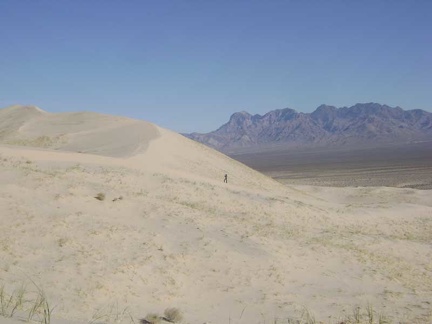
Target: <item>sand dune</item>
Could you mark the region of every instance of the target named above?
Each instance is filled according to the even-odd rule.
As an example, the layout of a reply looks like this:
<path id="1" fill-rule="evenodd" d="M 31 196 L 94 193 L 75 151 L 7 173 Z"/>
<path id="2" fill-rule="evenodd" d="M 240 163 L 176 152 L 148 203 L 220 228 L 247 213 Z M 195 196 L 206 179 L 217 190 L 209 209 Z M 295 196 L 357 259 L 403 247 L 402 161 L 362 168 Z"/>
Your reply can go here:
<path id="1" fill-rule="evenodd" d="M 334 188 L 303 186 L 285 186 L 217 152 L 174 133 L 143 121 L 90 113 L 50 114 L 31 107 L 13 107 L 0 111 L 1 140 L 0 153 L 0 281 L 10 293 L 24 283 L 30 292 L 35 290 L 33 282 L 43 289 L 54 310 L 53 321 L 92 322 L 130 322 L 130 316 L 136 320 L 151 312 L 162 313 L 166 307 L 179 307 L 184 313 L 184 323 L 271 323 L 303 318 L 305 307 L 320 321 L 334 323 L 352 313 L 356 306 L 374 305 L 376 311 L 405 323 L 427 323 L 431 322 L 432 284 L 432 192 L 428 190 L 385 188 Z M 106 196 L 104 200 L 94 199 L 100 192 Z M 222 183 L 226 172 L 230 183 Z"/>
<path id="2" fill-rule="evenodd" d="M 50 114 L 36 107 L 28 106 L 13 106 L 0 111 L 0 142 L 7 144 L 25 146 L 39 147 L 110 156 L 125 157 L 145 151 L 150 141 L 158 136 L 158 128 L 147 122 L 132 119 L 89 112 Z"/>

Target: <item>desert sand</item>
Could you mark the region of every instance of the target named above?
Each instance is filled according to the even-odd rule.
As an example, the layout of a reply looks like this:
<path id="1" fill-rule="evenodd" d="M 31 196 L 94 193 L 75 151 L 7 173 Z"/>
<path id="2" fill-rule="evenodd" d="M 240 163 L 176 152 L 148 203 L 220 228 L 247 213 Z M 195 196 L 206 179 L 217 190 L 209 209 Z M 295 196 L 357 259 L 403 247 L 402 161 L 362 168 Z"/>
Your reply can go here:
<path id="1" fill-rule="evenodd" d="M 149 313 L 162 313 L 168 307 L 177 307 L 184 313 L 183 323 L 286 323 L 290 320 L 307 320 L 308 315 L 323 323 L 340 323 L 360 307 L 364 317 L 368 304 L 374 307 L 377 322 L 379 313 L 396 323 L 431 323 L 432 317 L 432 190 L 380 187 L 336 188 L 282 184 L 216 151 L 147 122 L 120 117 L 90 113 L 50 114 L 34 107 L 15 106 L 0 111 L 0 283 L 10 295 L 24 285 L 29 297 L 40 288 L 54 308 L 51 323 L 76 323 L 137 322 Z M 28 312 L 25 305 L 13 318 L 24 318 Z M 0 323 L 13 323 L 11 319 L 0 317 Z M 228 183 L 223 182 L 224 174 L 228 174 Z M 34 320 L 44 318 L 40 313 Z"/>

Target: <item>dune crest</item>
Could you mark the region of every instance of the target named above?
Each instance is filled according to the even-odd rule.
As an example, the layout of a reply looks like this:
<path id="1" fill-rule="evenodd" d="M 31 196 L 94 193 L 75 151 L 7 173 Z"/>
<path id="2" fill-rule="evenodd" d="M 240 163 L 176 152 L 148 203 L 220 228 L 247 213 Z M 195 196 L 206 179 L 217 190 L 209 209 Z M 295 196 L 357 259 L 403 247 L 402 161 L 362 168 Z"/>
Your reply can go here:
<path id="1" fill-rule="evenodd" d="M 119 157 L 127 157 L 145 151 L 150 141 L 158 137 L 158 127 L 148 122 L 122 117 L 101 114 L 90 112 L 64 113 L 53 114 L 45 112 L 37 107 L 27 106 L 14 106 L 0 110 L 0 142 L 5 144 L 23 146 L 37 147 Z"/>

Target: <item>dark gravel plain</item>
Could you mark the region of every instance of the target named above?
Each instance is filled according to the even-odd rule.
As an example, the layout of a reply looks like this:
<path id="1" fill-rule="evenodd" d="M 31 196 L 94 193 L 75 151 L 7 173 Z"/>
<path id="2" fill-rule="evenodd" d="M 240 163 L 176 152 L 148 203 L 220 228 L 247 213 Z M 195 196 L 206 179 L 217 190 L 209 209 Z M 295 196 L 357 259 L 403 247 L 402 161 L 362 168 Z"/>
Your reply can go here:
<path id="1" fill-rule="evenodd" d="M 340 187 L 357 187 L 380 186 L 397 187 L 401 188 L 432 189 L 432 141 L 374 147 L 330 147 L 282 149 L 240 154 L 230 154 L 231 157 L 285 184 L 302 185 L 310 185 Z"/>

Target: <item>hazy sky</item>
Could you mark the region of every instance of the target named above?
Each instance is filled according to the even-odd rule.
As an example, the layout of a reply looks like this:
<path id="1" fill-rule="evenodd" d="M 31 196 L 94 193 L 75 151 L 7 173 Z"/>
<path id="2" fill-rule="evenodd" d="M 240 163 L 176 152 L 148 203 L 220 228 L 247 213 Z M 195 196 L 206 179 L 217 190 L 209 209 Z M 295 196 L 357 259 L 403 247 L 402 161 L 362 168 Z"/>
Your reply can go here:
<path id="1" fill-rule="evenodd" d="M 404 108 L 432 111 L 432 0 L 384 0 L 380 1 L 352 0 L 261 0 L 168 0 L 0 0 L 0 107 L 16 104 L 32 104 L 50 112 L 88 110 L 143 119 L 180 132 L 211 131 L 226 122 L 231 114 L 238 111 L 263 114 L 271 110 L 289 107 L 301 112 L 310 112 L 323 103 L 338 106 L 350 106 L 359 102 L 376 102 Z"/>

